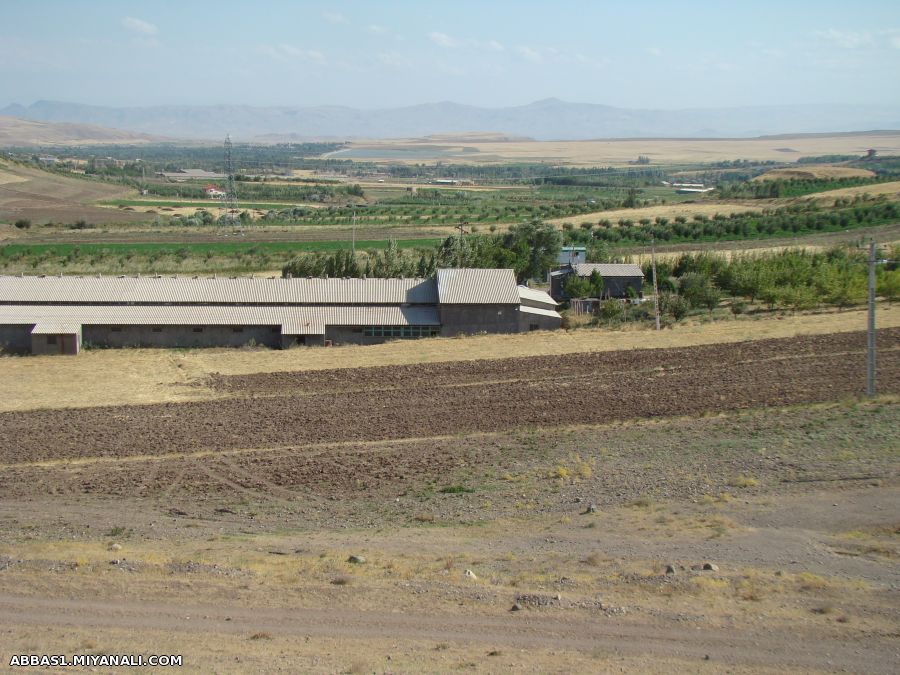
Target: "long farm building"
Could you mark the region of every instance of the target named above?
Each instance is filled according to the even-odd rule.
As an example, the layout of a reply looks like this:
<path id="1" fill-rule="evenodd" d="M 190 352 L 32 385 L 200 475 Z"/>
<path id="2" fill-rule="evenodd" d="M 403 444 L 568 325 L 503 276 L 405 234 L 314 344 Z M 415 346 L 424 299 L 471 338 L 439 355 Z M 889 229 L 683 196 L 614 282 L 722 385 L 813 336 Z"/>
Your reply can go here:
<path id="1" fill-rule="evenodd" d="M 0 348 L 10 352 L 45 354 L 76 354 L 83 346 L 110 347 L 198 347 L 260 345 L 283 348 L 295 345 L 374 344 L 389 340 L 480 333 L 508 333 L 559 328 L 561 320 L 556 303 L 548 294 L 517 285 L 512 269 L 440 269 L 432 279 L 324 278 L 55 277 L 0 276 Z"/>

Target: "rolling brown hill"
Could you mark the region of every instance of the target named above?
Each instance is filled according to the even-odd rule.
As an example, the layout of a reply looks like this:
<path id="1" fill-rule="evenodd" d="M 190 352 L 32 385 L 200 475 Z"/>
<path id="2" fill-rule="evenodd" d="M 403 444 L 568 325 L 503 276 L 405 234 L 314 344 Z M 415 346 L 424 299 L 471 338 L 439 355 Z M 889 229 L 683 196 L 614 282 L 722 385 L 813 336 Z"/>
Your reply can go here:
<path id="1" fill-rule="evenodd" d="M 5 116 L 0 116 L 0 147 L 47 145 L 68 145 L 146 143 L 168 140 L 162 137 L 85 124 L 43 122 Z"/>

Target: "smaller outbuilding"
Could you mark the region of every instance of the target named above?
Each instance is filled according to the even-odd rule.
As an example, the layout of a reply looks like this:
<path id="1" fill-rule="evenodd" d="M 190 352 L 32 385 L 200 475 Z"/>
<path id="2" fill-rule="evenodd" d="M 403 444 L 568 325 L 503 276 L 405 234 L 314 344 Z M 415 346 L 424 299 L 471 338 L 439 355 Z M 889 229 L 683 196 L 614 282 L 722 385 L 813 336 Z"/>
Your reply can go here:
<path id="1" fill-rule="evenodd" d="M 572 275 L 576 275 L 582 278 L 589 278 L 595 271 L 602 277 L 604 284 L 602 299 L 617 298 L 625 298 L 630 297 L 629 288 L 635 297 L 642 297 L 644 275 L 639 265 L 631 264 L 581 263 L 582 264 L 567 265 L 551 273 L 551 285 L 550 294 L 554 300 L 561 301 L 569 299 L 564 290 L 566 279 Z"/>
<path id="2" fill-rule="evenodd" d="M 584 263 L 586 260 L 587 248 L 582 246 L 562 246 L 557 259 L 557 265 L 572 265 Z"/>
<path id="3" fill-rule="evenodd" d="M 76 355 L 80 352 L 81 344 L 81 325 L 72 323 L 56 322 L 45 322 L 35 324 L 30 332 L 31 338 L 31 349 L 33 354 L 53 354 Z"/>

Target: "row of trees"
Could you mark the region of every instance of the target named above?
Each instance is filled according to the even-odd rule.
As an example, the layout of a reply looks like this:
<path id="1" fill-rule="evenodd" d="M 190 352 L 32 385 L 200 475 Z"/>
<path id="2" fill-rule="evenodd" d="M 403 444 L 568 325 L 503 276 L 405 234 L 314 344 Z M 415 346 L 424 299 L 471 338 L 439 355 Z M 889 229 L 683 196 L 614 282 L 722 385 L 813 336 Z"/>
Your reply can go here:
<path id="1" fill-rule="evenodd" d="M 734 213 L 730 215 L 718 214 L 712 217 L 697 215 L 690 220 L 683 216 L 674 218 L 658 217 L 653 220 L 643 218 L 636 222 L 630 219 L 620 219 L 616 224 L 607 219 L 599 221 L 599 228 L 592 223 L 582 223 L 579 228 L 571 226 L 564 230 L 566 243 L 585 243 L 592 240 L 598 240 L 613 244 L 648 245 L 651 240 L 674 243 L 683 242 L 750 239 L 842 230 L 888 223 L 900 219 L 900 204 L 879 199 L 868 201 L 861 199 L 851 204 L 823 211 L 814 203 L 793 205 L 772 211 Z"/>
<path id="2" fill-rule="evenodd" d="M 775 253 L 739 255 L 729 258 L 711 253 L 685 254 L 673 260 L 657 262 L 661 296 L 672 302 L 676 295 L 688 308 L 715 309 L 724 296 L 765 303 L 769 308 L 801 310 L 823 305 L 843 307 L 863 303 L 867 296 L 867 258 L 864 250 L 844 247 L 822 252 L 813 252 L 798 249 Z M 876 288 L 878 295 L 892 301 L 900 299 L 900 271 L 894 263 L 877 268 Z M 648 264 L 645 270 L 647 283 L 652 285 L 652 272 Z M 881 251 L 881 256 L 897 256 L 900 251 Z M 679 301 L 675 301 L 676 311 L 682 311 Z M 733 306 L 741 307 L 741 303 L 732 302 Z"/>
<path id="3" fill-rule="evenodd" d="M 721 185 L 716 189 L 716 197 L 724 199 L 762 199 L 796 197 L 825 191 L 872 184 L 885 181 L 887 177 L 848 177 L 844 178 L 796 179 L 783 179 L 745 182 Z"/>
<path id="4" fill-rule="evenodd" d="M 350 251 L 342 250 L 331 253 L 306 253 L 295 258 L 283 267 L 282 274 L 297 277 L 313 276 L 352 277 L 372 276 L 390 278 L 431 276 L 439 267 L 512 268 L 520 281 L 535 278 L 543 278 L 555 263 L 561 244 L 561 233 L 549 224 L 534 221 L 513 227 L 505 234 L 484 234 L 449 237 L 433 250 L 399 250 L 394 241 L 384 250 L 373 252 L 361 252 L 354 256 Z"/>

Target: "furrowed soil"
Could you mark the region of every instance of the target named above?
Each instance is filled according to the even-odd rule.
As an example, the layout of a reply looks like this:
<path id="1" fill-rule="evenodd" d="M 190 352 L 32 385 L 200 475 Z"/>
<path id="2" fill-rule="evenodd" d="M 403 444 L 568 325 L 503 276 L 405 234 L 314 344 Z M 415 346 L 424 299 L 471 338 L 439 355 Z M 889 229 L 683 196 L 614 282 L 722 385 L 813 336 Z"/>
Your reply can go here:
<path id="1" fill-rule="evenodd" d="M 878 332 L 878 399 L 864 401 L 865 333 L 835 333 L 722 344 L 308 371 L 207 375 L 191 382 L 221 398 L 205 401 L 0 412 L 0 663 L 14 654 L 184 653 L 187 672 L 697 672 L 701 673 L 896 672 L 900 620 L 898 430 L 900 424 L 900 327 Z"/>
<path id="2" fill-rule="evenodd" d="M 80 219 L 93 223 L 123 223 L 147 218 L 145 214 L 115 212 L 93 205 L 97 200 L 114 198 L 136 193 L 136 191 L 96 181 L 68 177 L 16 164 L 0 164 L 4 178 L 0 178 L 0 220 L 29 219 L 35 225 L 51 222 L 73 223 Z"/>
<path id="3" fill-rule="evenodd" d="M 865 334 L 847 333 L 664 350 L 647 350 L 384 367 L 304 373 L 277 373 L 211 378 L 210 386 L 229 392 L 233 397 L 214 401 L 142 406 L 102 407 L 0 414 L 0 436 L 17 440 L 6 456 L 7 464 L 99 456 L 122 457 L 233 448 L 254 448 L 278 445 L 382 440 L 546 426 L 599 423 L 619 420 L 690 415 L 767 406 L 822 402 L 864 393 Z M 900 390 L 900 329 L 880 330 L 879 382 L 883 392 Z"/>

